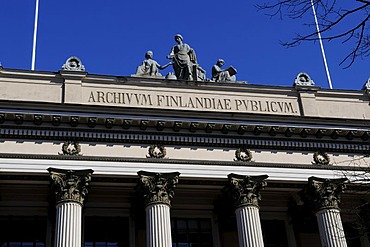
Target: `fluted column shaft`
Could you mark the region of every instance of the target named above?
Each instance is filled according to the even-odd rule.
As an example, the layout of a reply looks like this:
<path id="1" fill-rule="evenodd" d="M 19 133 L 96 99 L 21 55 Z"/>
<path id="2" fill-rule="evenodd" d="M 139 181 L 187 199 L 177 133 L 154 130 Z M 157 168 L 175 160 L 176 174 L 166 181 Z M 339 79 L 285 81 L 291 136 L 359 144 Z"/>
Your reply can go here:
<path id="1" fill-rule="evenodd" d="M 236 209 L 235 214 L 236 212 L 237 226 L 238 230 L 239 246 L 242 247 L 262 247 L 264 246 L 262 233 L 258 207 L 252 206 L 241 207 Z"/>
<path id="2" fill-rule="evenodd" d="M 147 247 L 171 247 L 172 245 L 171 231 L 170 212 L 171 199 L 174 197 L 174 189 L 178 182 L 179 172 L 167 173 L 156 173 L 144 171 L 139 171 L 138 173 L 140 180 L 138 190 L 142 194 L 146 208 L 146 225 Z"/>
<path id="3" fill-rule="evenodd" d="M 81 229 L 82 209 L 82 205 L 78 203 L 74 202 L 64 202 L 56 205 L 56 224 L 55 231 L 56 233 L 55 238 L 55 242 L 54 247 L 81 247 Z"/>
<path id="4" fill-rule="evenodd" d="M 315 210 L 320 234 L 321 242 L 323 247 L 347 247 L 347 245 L 345 237 L 339 209 L 340 197 L 345 188 L 346 179 L 343 178 L 339 179 L 329 179 L 314 177 L 310 177 L 307 185 L 302 195 L 303 200 Z"/>
<path id="5" fill-rule="evenodd" d="M 146 218 L 147 222 L 146 226 L 147 236 L 147 247 L 171 247 L 172 245 L 171 231 L 170 214 L 170 207 L 165 204 L 151 204 L 146 207 Z"/>
<path id="6" fill-rule="evenodd" d="M 347 247 L 347 245 L 345 237 L 342 223 L 340 215 L 340 211 L 338 209 L 334 209 L 323 209 L 317 212 L 316 215 L 318 223 L 321 240 L 322 246 L 329 247 Z"/>
<path id="7" fill-rule="evenodd" d="M 241 247 L 264 247 L 260 218 L 259 215 L 259 208 L 258 203 L 261 199 L 260 192 L 267 184 L 265 180 L 269 177 L 267 175 L 255 176 L 245 176 L 232 173 L 228 175 L 229 183 L 227 189 L 228 192 L 234 200 L 235 211 L 237 222 L 239 245 Z"/>
<path id="8" fill-rule="evenodd" d="M 82 231 L 81 227 L 82 215 L 82 210 L 83 204 L 88 194 L 88 190 L 89 184 L 93 170 L 68 170 L 53 168 L 49 168 L 48 170 L 50 174 L 52 189 L 55 195 L 56 209 L 56 217 L 55 238 L 54 247 L 81 247 L 81 239 Z"/>

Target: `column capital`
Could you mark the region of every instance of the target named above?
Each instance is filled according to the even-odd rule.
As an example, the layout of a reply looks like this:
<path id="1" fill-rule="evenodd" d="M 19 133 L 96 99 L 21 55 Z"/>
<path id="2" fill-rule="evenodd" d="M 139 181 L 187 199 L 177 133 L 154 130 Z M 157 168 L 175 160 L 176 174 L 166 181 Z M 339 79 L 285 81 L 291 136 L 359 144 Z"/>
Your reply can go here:
<path id="1" fill-rule="evenodd" d="M 339 209 L 340 197 L 341 193 L 343 192 L 346 187 L 344 183 L 348 179 L 344 178 L 334 179 L 329 179 L 314 177 L 309 177 L 308 184 L 303 192 L 304 192 L 303 196 L 313 207 L 316 212 L 322 209 L 329 208 L 335 209 Z"/>
<path id="2" fill-rule="evenodd" d="M 82 205 L 88 193 L 89 182 L 91 181 L 91 176 L 94 171 L 90 169 L 82 170 L 68 170 L 53 168 L 48 168 L 50 176 L 52 188 L 55 194 L 56 198 L 56 203 L 66 202 L 70 201 L 72 202 L 76 202 Z"/>
<path id="3" fill-rule="evenodd" d="M 174 197 L 174 190 L 178 182 L 178 178 L 180 174 L 179 172 L 165 173 L 156 173 L 144 171 L 139 171 L 138 174 L 140 179 L 139 183 L 139 187 L 138 189 L 142 194 L 144 198 L 145 202 L 145 206 L 155 203 L 166 204 L 170 206 L 171 199 Z"/>
<path id="4" fill-rule="evenodd" d="M 260 190 L 262 190 L 267 184 L 266 180 L 268 177 L 268 175 L 252 176 L 247 176 L 235 174 L 232 173 L 228 175 L 229 183 L 229 191 L 234 200 L 235 205 L 237 208 L 243 206 L 254 206 L 258 207 L 258 201 L 261 200 L 260 194 Z"/>

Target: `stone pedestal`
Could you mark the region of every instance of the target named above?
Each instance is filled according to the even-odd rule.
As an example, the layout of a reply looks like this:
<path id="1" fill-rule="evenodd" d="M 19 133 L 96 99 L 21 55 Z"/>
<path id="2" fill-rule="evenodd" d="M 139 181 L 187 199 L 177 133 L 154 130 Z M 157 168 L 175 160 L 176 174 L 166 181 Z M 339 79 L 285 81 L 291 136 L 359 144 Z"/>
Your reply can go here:
<path id="1" fill-rule="evenodd" d="M 316 212 L 322 246 L 329 247 L 347 247 L 345 236 L 339 210 L 340 196 L 345 187 L 344 183 L 347 179 L 325 179 L 314 177 L 310 177 L 308 186 L 306 187 L 304 195 L 305 203 L 309 203 Z"/>
<path id="2" fill-rule="evenodd" d="M 78 171 L 49 168 L 48 171 L 49 171 L 52 184 L 52 188 L 55 194 L 56 204 L 56 217 L 55 238 L 54 247 L 81 247 L 81 232 L 82 210 L 83 203 L 88 193 L 88 188 L 91 178 L 92 170 L 80 170 Z"/>
<path id="3" fill-rule="evenodd" d="M 138 174 L 140 178 L 139 189 L 144 199 L 146 214 L 146 227 L 147 247 L 171 247 L 172 245 L 170 215 L 170 202 L 174 195 L 174 189 L 178 182 L 178 176 L 181 174 L 177 172 L 171 173 L 155 173 L 143 171 L 139 171 Z"/>
<path id="4" fill-rule="evenodd" d="M 267 185 L 265 181 L 268 177 L 267 175 L 257 176 L 245 176 L 234 174 L 228 174 L 229 182 L 229 192 L 234 200 L 236 210 L 235 210 L 237 222 L 239 245 L 241 247 L 262 247 L 264 246 L 260 219 L 258 202 L 260 199 L 260 190 L 264 188 Z"/>

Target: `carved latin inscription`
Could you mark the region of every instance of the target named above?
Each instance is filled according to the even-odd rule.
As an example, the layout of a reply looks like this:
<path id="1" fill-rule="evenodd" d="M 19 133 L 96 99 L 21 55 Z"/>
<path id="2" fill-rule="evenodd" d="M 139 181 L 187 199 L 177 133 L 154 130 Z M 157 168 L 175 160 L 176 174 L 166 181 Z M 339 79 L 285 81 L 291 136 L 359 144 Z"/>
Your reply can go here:
<path id="1" fill-rule="evenodd" d="M 141 92 L 133 91 L 129 92 L 113 91 L 90 91 L 87 97 L 87 102 L 97 104 L 105 104 L 130 107 L 136 107 L 167 108 L 190 110 L 226 111 L 237 112 L 255 112 L 271 114 L 295 115 L 299 114 L 297 100 L 289 99 L 285 100 L 280 98 L 276 99 L 269 98 L 265 99 L 258 97 L 229 96 L 218 95 L 214 97 L 210 96 L 205 97 L 202 95 L 180 94 L 163 94 L 155 92 Z"/>

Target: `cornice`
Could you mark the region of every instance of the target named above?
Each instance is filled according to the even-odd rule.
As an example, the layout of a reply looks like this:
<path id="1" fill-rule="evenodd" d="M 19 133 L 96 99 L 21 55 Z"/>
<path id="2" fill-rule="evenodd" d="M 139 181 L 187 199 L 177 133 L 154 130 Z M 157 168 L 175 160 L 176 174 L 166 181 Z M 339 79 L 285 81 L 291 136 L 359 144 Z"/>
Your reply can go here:
<path id="1" fill-rule="evenodd" d="M 295 134 L 298 138 L 294 138 L 293 133 L 289 138 L 284 134 L 271 133 L 271 132 L 263 134 L 256 131 L 262 131 L 257 128 L 250 130 L 249 133 L 237 134 L 232 135 L 230 132 L 223 134 L 221 129 L 219 134 L 214 134 L 203 132 L 189 129 L 189 133 L 164 132 L 151 129 L 141 121 L 141 125 L 137 126 L 137 130 L 133 131 L 124 130 L 124 126 L 121 131 L 107 131 L 95 129 L 76 130 L 69 128 L 57 128 L 53 127 L 43 128 L 21 126 L 17 128 L 9 126 L 1 126 L 0 133 L 0 138 L 7 139 L 19 139 L 65 141 L 91 142 L 102 143 L 133 143 L 171 145 L 196 146 L 219 147 L 236 147 L 234 148 L 247 147 L 252 149 L 295 150 L 314 151 L 323 150 L 327 152 L 343 152 L 369 154 L 370 146 L 369 141 L 365 141 L 360 137 L 351 136 L 352 140 L 348 140 L 348 135 L 340 140 L 335 138 L 318 138 L 317 135 L 312 137 L 300 137 L 301 134 Z M 24 121 L 20 118 L 19 121 Z"/>
<path id="2" fill-rule="evenodd" d="M 366 90 L 349 90 L 327 89 L 322 89 L 317 91 L 317 96 L 324 97 L 328 97 L 341 98 L 345 96 L 347 98 L 357 98 L 366 100 L 368 97 L 366 94 Z"/>
<path id="3" fill-rule="evenodd" d="M 46 79 L 52 79 L 56 77 L 58 73 L 54 72 L 40 71 L 35 71 L 16 69 L 12 69 L 4 68 L 0 70 L 0 77 L 9 77 L 13 78 L 14 77 L 18 78 L 37 79 L 45 80 Z"/>
<path id="4" fill-rule="evenodd" d="M 0 138 L 13 139 L 26 139 L 89 142 L 132 143 L 193 146 L 229 147 L 246 147 L 256 149 L 294 150 L 340 152 L 368 154 L 370 149 L 370 122 L 365 120 L 334 121 L 330 124 L 320 124 L 321 119 L 307 118 L 307 123 L 286 120 L 282 121 L 279 117 L 273 118 L 277 121 L 255 121 L 252 117 L 251 121 L 212 119 L 200 118 L 160 116 L 134 115 L 96 114 L 85 112 L 65 112 L 61 111 L 49 112 L 40 110 L 36 112 L 32 111 L 9 109 L 0 109 Z"/>

